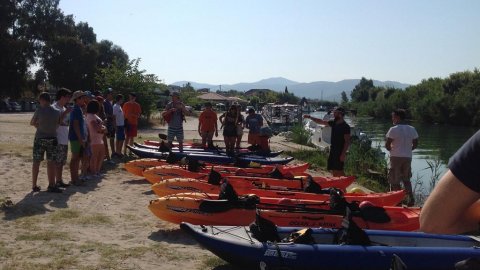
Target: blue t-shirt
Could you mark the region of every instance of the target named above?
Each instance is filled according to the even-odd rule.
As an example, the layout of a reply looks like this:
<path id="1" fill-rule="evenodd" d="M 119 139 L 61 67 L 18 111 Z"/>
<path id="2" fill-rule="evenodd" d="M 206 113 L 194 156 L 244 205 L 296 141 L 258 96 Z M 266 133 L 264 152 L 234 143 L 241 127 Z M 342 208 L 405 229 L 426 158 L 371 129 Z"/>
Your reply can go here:
<path id="1" fill-rule="evenodd" d="M 480 193 L 480 168 L 479 164 L 480 156 L 480 131 L 477 131 L 454 155 L 450 158 L 448 166 L 452 173 L 466 186 L 472 190 Z"/>
<path id="2" fill-rule="evenodd" d="M 254 134 L 258 134 L 260 133 L 260 129 L 263 124 L 263 119 L 261 115 L 254 113 L 256 114 L 251 115 L 249 114 L 246 118 L 246 126 L 249 130 L 249 133 Z"/>
<path id="3" fill-rule="evenodd" d="M 76 134 L 73 127 L 74 120 L 78 120 L 81 135 L 83 138 L 81 139 L 85 139 L 84 119 L 83 114 L 81 109 L 79 105 L 74 105 L 74 107 L 70 115 L 69 133 L 68 137 L 70 141 L 79 141 L 79 139 Z"/>

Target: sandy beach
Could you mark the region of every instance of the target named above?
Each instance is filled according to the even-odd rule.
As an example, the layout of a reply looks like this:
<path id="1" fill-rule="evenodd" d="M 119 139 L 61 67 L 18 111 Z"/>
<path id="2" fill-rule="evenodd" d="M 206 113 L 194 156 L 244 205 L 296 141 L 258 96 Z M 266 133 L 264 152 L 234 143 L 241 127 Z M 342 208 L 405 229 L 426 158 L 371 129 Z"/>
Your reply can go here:
<path id="1" fill-rule="evenodd" d="M 164 222 L 155 217 L 147 208 L 149 201 L 156 198 L 146 180 L 132 175 L 125 171 L 121 162 L 114 165 L 104 165 L 106 176 L 102 179 L 87 181 L 86 185 L 78 187 L 74 186 L 69 187 L 61 194 L 47 193 L 46 161 L 42 162 L 38 183 L 43 189 L 38 193 L 31 193 L 31 154 L 35 129 L 28 124 L 33 113 L 19 113 L 17 114 L 0 114 L 0 205 L 0 226 L 2 230 L 0 237 L 0 269 L 232 269 L 230 266 L 199 246 L 179 229 L 178 225 Z M 164 132 L 167 127 L 158 125 L 150 129 L 140 131 L 137 141 L 141 142 L 145 139 L 156 139 L 159 132 Z M 198 123 L 195 117 L 188 117 L 185 127 L 185 137 L 189 139 L 200 139 L 196 131 Z M 272 149 L 293 150 L 300 147 L 285 141 L 281 138 L 273 137 L 272 142 Z M 67 183 L 70 179 L 67 165 L 63 176 Z"/>

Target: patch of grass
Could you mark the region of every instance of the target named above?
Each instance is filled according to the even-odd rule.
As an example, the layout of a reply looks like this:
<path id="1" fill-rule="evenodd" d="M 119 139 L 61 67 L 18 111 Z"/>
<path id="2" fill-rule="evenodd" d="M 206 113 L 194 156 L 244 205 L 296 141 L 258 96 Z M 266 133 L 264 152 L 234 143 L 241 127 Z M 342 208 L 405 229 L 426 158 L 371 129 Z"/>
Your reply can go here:
<path id="1" fill-rule="evenodd" d="M 214 268 L 226 265 L 228 265 L 229 264 L 220 258 L 215 256 L 216 257 L 208 257 L 202 260 L 202 265 L 201 263 L 200 269 L 205 270 L 210 269 L 214 269 Z"/>
<path id="2" fill-rule="evenodd" d="M 110 217 L 103 214 L 98 214 L 97 212 L 97 214 L 82 216 L 81 216 L 77 219 L 79 224 L 86 225 L 104 225 L 113 224 L 113 222 Z"/>
<path id="3" fill-rule="evenodd" d="M 72 209 L 61 209 L 56 211 L 50 215 L 50 218 L 52 222 L 58 222 L 68 220 L 75 219 L 80 217 L 80 211 Z"/>
<path id="4" fill-rule="evenodd" d="M 41 219 L 37 216 L 25 216 L 27 217 L 22 217 L 15 220 L 15 227 L 28 230 L 33 231 L 39 230 L 39 226 L 37 226 L 41 223 Z"/>
<path id="5" fill-rule="evenodd" d="M 310 167 L 313 169 L 326 169 L 327 162 L 328 158 L 328 154 L 318 150 L 300 150 L 298 151 L 290 151 L 286 152 L 286 156 L 287 155 L 294 157 L 295 159 L 310 163 Z"/>
<path id="6" fill-rule="evenodd" d="M 20 234 L 14 239 L 17 241 L 50 241 L 57 240 L 68 241 L 72 240 L 69 235 L 68 233 L 64 232 L 45 230 L 45 231 L 30 233 Z"/>
<path id="7" fill-rule="evenodd" d="M 11 249 L 9 249 L 3 241 L 0 241 L 0 258 L 6 258 L 11 257 L 13 253 Z"/>
<path id="8" fill-rule="evenodd" d="M 156 243 L 149 248 L 151 252 L 152 252 L 156 255 L 155 256 L 168 258 L 167 259 L 170 261 L 175 261 L 180 260 L 191 259 L 192 256 L 189 254 L 185 254 L 187 253 L 180 252 L 176 249 L 172 249 L 172 248 L 164 244 L 158 243 Z"/>
<path id="9" fill-rule="evenodd" d="M 309 145 L 310 136 L 311 138 L 312 134 L 311 132 L 306 130 L 301 124 L 296 124 L 298 125 L 293 126 L 291 130 L 292 131 L 291 138 L 293 142 L 298 144 L 311 146 L 311 142 Z"/>
<path id="10" fill-rule="evenodd" d="M 48 270 L 71 269 L 77 269 L 78 260 L 76 258 L 68 257 L 54 257 L 51 261 L 47 263 L 43 263 L 27 261 L 22 259 L 13 259 L 9 262 L 6 263 L 2 269 L 5 270 L 12 270 L 16 269 L 29 270 Z"/>

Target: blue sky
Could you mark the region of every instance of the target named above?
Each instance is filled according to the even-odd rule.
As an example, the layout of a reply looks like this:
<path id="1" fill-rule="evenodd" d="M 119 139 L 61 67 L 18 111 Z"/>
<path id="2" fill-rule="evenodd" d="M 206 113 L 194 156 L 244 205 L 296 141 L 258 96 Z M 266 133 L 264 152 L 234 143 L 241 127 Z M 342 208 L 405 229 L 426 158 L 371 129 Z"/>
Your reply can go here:
<path id="1" fill-rule="evenodd" d="M 84 21 L 94 28 L 98 40 L 107 39 L 122 47 L 133 58 L 142 58 L 141 67 L 168 83 L 183 80 L 214 84 L 229 84 L 241 82 L 252 82 L 271 77 L 282 77 L 301 82 L 324 81 L 335 81 L 365 77 L 378 80 L 391 80 L 415 84 L 428 77 L 446 77 L 452 73 L 480 67 L 480 1 L 472 0 L 444 1 L 408 0 L 404 1 L 356 0 L 347 1 L 269 0 L 207 0 L 203 1 L 163 0 L 60 0 L 60 8 L 67 14 L 73 14 L 76 22 Z"/>

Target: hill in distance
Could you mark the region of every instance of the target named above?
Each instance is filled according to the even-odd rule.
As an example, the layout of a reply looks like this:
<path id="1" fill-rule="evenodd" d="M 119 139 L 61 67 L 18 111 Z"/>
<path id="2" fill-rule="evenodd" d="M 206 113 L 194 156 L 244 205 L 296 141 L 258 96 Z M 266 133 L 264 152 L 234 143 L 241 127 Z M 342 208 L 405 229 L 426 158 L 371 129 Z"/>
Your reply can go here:
<path id="1" fill-rule="evenodd" d="M 314 99 L 319 99 L 335 101 L 339 101 L 341 97 L 341 92 L 346 91 L 348 97 L 355 86 L 359 83 L 360 79 L 349 79 L 336 82 L 324 81 L 318 81 L 307 83 L 303 83 L 297 82 L 280 77 L 274 77 L 250 83 L 239 83 L 230 85 L 226 84 L 221 84 L 221 90 L 226 91 L 231 90 L 246 91 L 252 89 L 269 89 L 280 92 L 285 90 L 286 86 L 289 92 L 294 94 L 299 97 L 304 97 Z M 404 89 L 410 85 L 394 81 L 380 81 L 374 80 L 374 86 L 387 86 L 400 89 Z M 189 82 L 195 89 L 208 88 L 213 92 L 220 89 L 220 85 L 204 84 L 203 83 Z M 183 86 L 188 83 L 188 81 L 181 81 L 173 83 L 173 85 Z"/>

